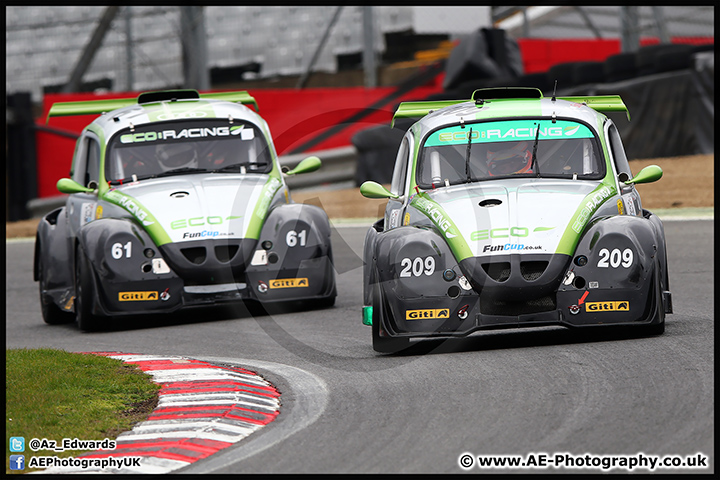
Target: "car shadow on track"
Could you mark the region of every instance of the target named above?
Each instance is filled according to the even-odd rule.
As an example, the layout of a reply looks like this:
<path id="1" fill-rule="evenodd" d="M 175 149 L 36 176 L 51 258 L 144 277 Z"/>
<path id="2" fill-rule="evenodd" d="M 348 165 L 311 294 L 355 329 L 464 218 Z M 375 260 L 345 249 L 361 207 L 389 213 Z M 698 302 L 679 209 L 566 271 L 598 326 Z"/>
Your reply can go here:
<path id="1" fill-rule="evenodd" d="M 215 322 L 270 317 L 275 314 L 280 314 L 329 308 L 325 306 L 317 306 L 303 302 L 291 302 L 274 305 L 265 305 L 255 302 L 246 302 L 248 303 L 230 304 L 215 306 L 201 306 L 187 307 L 172 313 L 163 313 L 143 315 L 133 315 L 111 318 L 104 324 L 94 331 L 99 332 L 106 332 L 136 330 Z"/>
<path id="2" fill-rule="evenodd" d="M 392 355 L 405 356 L 508 349 L 600 342 L 651 338 L 655 336 L 648 333 L 645 329 L 636 327 L 605 326 L 601 327 L 588 327 L 580 329 L 572 329 L 561 327 L 541 327 L 533 329 L 488 331 L 460 338 L 424 339 L 410 344 L 407 348 Z"/>

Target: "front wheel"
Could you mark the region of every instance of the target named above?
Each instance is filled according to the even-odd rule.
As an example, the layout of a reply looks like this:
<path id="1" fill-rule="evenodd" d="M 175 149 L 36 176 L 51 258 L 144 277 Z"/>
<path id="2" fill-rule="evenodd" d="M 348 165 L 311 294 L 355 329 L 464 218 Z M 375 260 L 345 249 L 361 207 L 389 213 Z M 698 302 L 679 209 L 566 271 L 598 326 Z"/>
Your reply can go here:
<path id="1" fill-rule="evenodd" d="M 384 315 L 391 315 L 391 312 L 385 310 L 380 285 L 375 285 L 373 289 L 373 294 L 372 331 L 372 337 L 373 349 L 378 352 L 385 353 L 396 353 L 408 347 L 410 340 L 406 337 L 397 337 L 381 336 L 381 322 Z"/>
<path id="2" fill-rule="evenodd" d="M 665 311 L 662 293 L 666 286 L 658 280 L 656 280 L 654 290 L 655 288 L 655 307 L 657 311 L 656 317 L 659 319 L 659 323 L 649 325 L 644 327 L 645 334 L 652 336 L 661 335 L 665 332 Z M 656 272 L 659 272 L 658 266 L 656 264 Z M 659 277 L 659 273 L 656 273 L 655 278 Z"/>
<path id="3" fill-rule="evenodd" d="M 94 331 L 99 328 L 101 317 L 94 314 L 92 310 L 95 294 L 95 290 L 92 276 L 93 274 L 88 258 L 81 247 L 78 247 L 76 252 L 75 287 L 75 317 L 79 328 L 84 331 Z"/>
<path id="4" fill-rule="evenodd" d="M 73 316 L 71 312 L 64 311 L 57 306 L 49 295 L 46 294 L 47 288 L 47 273 L 44 265 L 42 262 L 42 255 L 38 255 L 39 294 L 40 298 L 41 311 L 44 322 L 51 325 L 56 325 L 69 323 L 73 321 Z"/>
<path id="5" fill-rule="evenodd" d="M 663 320 L 663 322 L 645 327 L 645 331 L 648 335 L 653 336 L 661 335 L 664 333 L 665 329 L 665 323 Z"/>

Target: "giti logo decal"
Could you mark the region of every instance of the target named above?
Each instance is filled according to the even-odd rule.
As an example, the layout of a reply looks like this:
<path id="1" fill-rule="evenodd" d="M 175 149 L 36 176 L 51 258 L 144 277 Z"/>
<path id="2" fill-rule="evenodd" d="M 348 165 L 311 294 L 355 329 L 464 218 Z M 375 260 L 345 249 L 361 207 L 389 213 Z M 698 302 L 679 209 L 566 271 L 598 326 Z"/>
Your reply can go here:
<path id="1" fill-rule="evenodd" d="M 118 301 L 155 301 L 159 299 L 159 295 L 157 291 L 148 291 L 144 292 L 119 292 L 118 297 Z"/>
<path id="2" fill-rule="evenodd" d="M 308 287 L 309 283 L 308 278 L 288 278 L 284 279 L 269 280 L 269 289 L 286 288 L 297 288 Z"/>
<path id="3" fill-rule="evenodd" d="M 449 318 L 450 310 L 446 308 L 442 309 L 431 309 L 409 310 L 406 311 L 406 320 L 431 319 L 444 319 Z"/>
<path id="4" fill-rule="evenodd" d="M 598 312 L 621 311 L 629 311 L 629 301 L 611 301 L 609 302 L 590 302 L 586 303 L 586 312 Z"/>

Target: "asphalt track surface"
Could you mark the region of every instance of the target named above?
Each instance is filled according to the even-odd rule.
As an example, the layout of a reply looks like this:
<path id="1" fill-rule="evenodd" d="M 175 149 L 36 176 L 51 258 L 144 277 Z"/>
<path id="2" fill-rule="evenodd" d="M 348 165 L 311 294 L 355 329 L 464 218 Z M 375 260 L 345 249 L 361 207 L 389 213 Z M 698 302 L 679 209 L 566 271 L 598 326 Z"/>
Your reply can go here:
<path id="1" fill-rule="evenodd" d="M 516 455 L 527 461 L 532 454 L 585 456 L 688 456 L 707 455 L 708 468 L 654 470 L 658 473 L 714 473 L 714 220 L 665 222 L 674 313 L 668 316 L 665 334 L 656 338 L 613 332 L 589 334 L 555 327 L 487 332 L 463 339 L 426 341 L 402 356 L 381 355 L 371 349 L 370 328 L 361 324 L 362 243 L 367 227 L 337 226 L 332 237 L 338 277 L 338 298 L 334 308 L 255 316 L 242 307 L 197 309 L 173 317 L 128 321 L 95 333 L 81 333 L 75 325 L 49 326 L 42 322 L 32 270 L 33 241 L 12 241 L 6 244 L 6 348 L 52 347 L 76 352 L 111 351 L 158 355 L 172 355 L 237 365 L 258 372 L 280 390 L 282 405 L 277 420 L 240 442 L 177 472 L 198 473 L 470 473 L 556 473 L 555 468 L 481 469 L 475 464 L 467 470 L 460 466 L 461 456 Z M 600 468 L 575 468 L 562 470 L 573 473 L 604 473 Z M 647 473 L 647 469 L 637 468 L 632 472 Z"/>

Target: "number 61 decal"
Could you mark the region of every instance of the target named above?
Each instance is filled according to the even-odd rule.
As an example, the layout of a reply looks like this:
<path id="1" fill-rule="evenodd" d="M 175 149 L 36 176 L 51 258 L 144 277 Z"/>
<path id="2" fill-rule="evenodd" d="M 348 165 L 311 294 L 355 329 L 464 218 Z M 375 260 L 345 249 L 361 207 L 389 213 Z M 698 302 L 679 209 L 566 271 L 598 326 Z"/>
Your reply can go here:
<path id="1" fill-rule="evenodd" d="M 631 266 L 633 262 L 633 252 L 629 247 L 621 251 L 618 249 L 614 249 L 610 251 L 604 248 L 599 251 L 600 258 L 596 267 L 605 268 L 611 267 L 616 269 L 620 266 L 627 268 Z"/>
<path id="2" fill-rule="evenodd" d="M 307 234 L 306 230 L 301 230 L 299 233 L 294 230 L 290 230 L 286 236 L 286 244 L 290 247 L 294 247 L 299 244 L 299 245 L 304 247 L 306 244 L 306 240 Z"/>
<path id="3" fill-rule="evenodd" d="M 117 260 L 122 258 L 124 254 L 125 258 L 131 258 L 132 250 L 132 242 L 128 241 L 126 244 L 114 243 L 111 248 L 111 254 L 113 258 Z"/>

